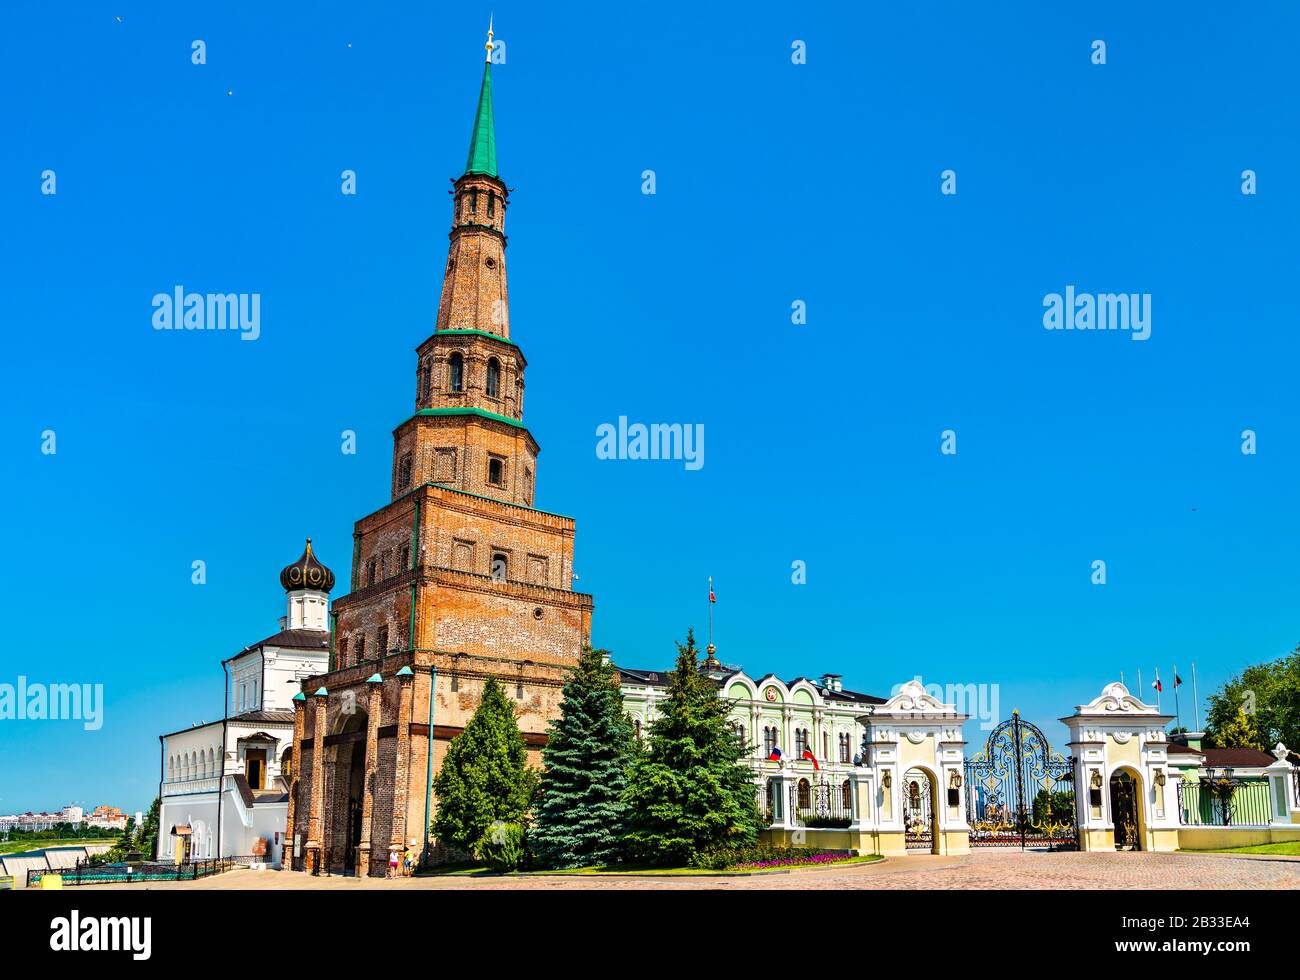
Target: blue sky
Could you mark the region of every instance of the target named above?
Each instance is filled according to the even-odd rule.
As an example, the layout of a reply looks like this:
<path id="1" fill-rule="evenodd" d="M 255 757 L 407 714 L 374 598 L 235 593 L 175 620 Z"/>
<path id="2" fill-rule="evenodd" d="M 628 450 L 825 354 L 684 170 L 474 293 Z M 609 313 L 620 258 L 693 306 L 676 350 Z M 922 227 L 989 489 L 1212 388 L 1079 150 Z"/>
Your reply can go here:
<path id="1" fill-rule="evenodd" d="M 577 517 L 578 585 L 596 596 L 593 639 L 630 667 L 667 666 L 686 627 L 706 628 L 706 577 L 716 580 L 716 641 L 723 660 L 787 676 L 839 671 L 853 689 L 885 693 L 898 682 L 999 684 L 1000 709 L 1050 724 L 1116 677 L 1196 666 L 1202 695 L 1245 664 L 1285 654 L 1300 640 L 1295 578 L 1297 466 L 1295 232 L 1298 209 L 1293 5 L 1204 6 L 1177 19 L 1115 2 L 1062 11 L 1039 4 L 562 6 L 493 1 L 507 62 L 494 70 L 499 169 L 509 186 L 511 330 L 530 360 L 526 421 L 541 444 L 537 505 Z M 308 536 L 346 582 L 353 521 L 387 502 L 392 430 L 412 408 L 415 346 L 432 331 L 449 224 L 448 182 L 464 165 L 489 9 L 460 4 L 175 5 L 124 0 L 115 4 L 9 3 L 0 48 L 7 134 L 0 144 L 0 266 L 4 271 L 3 435 L 7 626 L 0 680 L 104 683 L 105 726 L 92 734 L 76 723 L 0 722 L 0 813 L 80 801 L 144 808 L 157 790 L 158 735 L 220 713 L 223 658 L 274 631 L 284 602 L 276 576 Z M 153 331 L 150 298 L 176 287 L 261 293 L 262 337 Z M 1152 337 L 1043 330 L 1042 297 L 1065 289 L 1152 294 Z M 596 459 L 595 428 L 619 418 L 705 425 L 706 465 Z M 939 454 L 942 430 L 957 431 L 957 456 Z M 344 168 L 358 172 L 357 196 L 339 193 Z M 339 452 L 341 430 L 358 432 L 356 456 Z M 1240 193 L 1242 170 L 1258 172 L 1258 195 Z M 1244 428 L 1258 432 L 1258 455 L 1240 453 Z M 957 195 L 940 194 L 942 170 L 957 171 Z M 207 42 L 207 65 L 190 64 L 192 40 Z M 1107 41 L 1107 65 L 1090 63 L 1092 40 Z M 40 194 L 42 170 L 56 171 L 58 194 Z M 207 585 L 190 584 L 193 560 L 207 562 Z M 1107 562 L 1107 585 L 1090 584 L 1093 560 Z M 789 322 L 794 299 L 807 302 L 807 325 Z M 57 432 L 57 455 L 39 452 L 44 429 Z M 807 65 L 791 64 L 793 41 L 807 42 Z M 643 170 L 656 171 L 657 194 L 641 194 Z M 807 562 L 807 584 L 791 584 L 793 561 Z"/>

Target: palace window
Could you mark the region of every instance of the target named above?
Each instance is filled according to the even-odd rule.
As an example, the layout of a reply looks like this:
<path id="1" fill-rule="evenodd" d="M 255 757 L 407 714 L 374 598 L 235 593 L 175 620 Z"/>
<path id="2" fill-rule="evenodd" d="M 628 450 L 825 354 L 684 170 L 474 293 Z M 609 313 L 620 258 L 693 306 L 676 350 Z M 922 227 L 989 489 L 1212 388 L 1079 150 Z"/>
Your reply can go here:
<path id="1" fill-rule="evenodd" d="M 389 629 L 387 625 L 379 626 L 378 633 L 377 656 L 381 658 L 387 655 L 389 651 Z"/>
<path id="2" fill-rule="evenodd" d="M 810 748 L 807 729 L 795 729 L 795 759 L 802 759 L 804 752 Z"/>
<path id="3" fill-rule="evenodd" d="M 822 755 L 823 759 L 829 760 L 830 756 L 829 745 L 829 733 L 823 730 L 823 750 Z"/>
<path id="4" fill-rule="evenodd" d="M 850 762 L 851 748 L 851 736 L 847 733 L 842 733 L 838 736 L 839 758 L 840 763 L 846 763 Z"/>
<path id="5" fill-rule="evenodd" d="M 764 757 L 769 758 L 777 747 L 777 729 L 774 727 L 764 727 L 763 734 Z"/>
<path id="6" fill-rule="evenodd" d="M 464 367 L 462 355 L 458 352 L 451 354 L 449 361 L 449 390 L 453 392 L 460 392 L 463 390 L 464 378 Z"/>
<path id="7" fill-rule="evenodd" d="M 499 362 L 495 357 L 488 360 L 487 373 L 486 392 L 488 397 L 495 398 L 499 397 L 501 367 Z"/>

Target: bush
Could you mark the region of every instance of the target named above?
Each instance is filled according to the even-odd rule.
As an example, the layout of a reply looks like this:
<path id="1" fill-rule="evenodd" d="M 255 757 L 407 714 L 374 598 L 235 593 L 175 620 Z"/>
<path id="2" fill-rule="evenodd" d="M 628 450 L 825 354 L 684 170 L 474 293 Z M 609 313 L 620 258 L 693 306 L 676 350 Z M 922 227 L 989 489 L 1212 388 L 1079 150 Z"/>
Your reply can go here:
<path id="1" fill-rule="evenodd" d="M 691 867 L 706 870 L 723 870 L 743 866 L 754 866 L 790 864 L 817 864 L 854 856 L 857 852 L 849 850 L 834 850 L 822 848 L 783 846 L 756 844 L 747 847 L 717 849 L 695 855 L 690 862 Z"/>
<path id="2" fill-rule="evenodd" d="M 516 823 L 497 822 L 488 828 L 475 847 L 475 856 L 492 870 L 501 873 L 508 873 L 518 870 L 523 864 L 525 851 L 523 826 Z"/>

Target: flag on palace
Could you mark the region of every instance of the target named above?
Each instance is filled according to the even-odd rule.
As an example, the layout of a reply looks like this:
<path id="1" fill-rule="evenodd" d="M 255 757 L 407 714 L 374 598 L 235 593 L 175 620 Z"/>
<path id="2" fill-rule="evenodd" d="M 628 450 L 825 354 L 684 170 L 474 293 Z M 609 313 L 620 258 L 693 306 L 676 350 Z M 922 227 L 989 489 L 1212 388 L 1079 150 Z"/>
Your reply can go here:
<path id="1" fill-rule="evenodd" d="M 1163 692 L 1163 686 L 1161 681 L 1157 678 L 1153 683 L 1153 689 L 1159 692 Z"/>
<path id="2" fill-rule="evenodd" d="M 1174 687 L 1180 686 L 1182 682 L 1181 677 L 1175 673 L 1174 682 Z"/>
<path id="3" fill-rule="evenodd" d="M 812 762 L 815 771 L 819 771 L 820 768 L 815 756 L 810 749 L 805 748 L 801 758 Z"/>
<path id="4" fill-rule="evenodd" d="M 782 753 L 779 747 L 773 747 L 768 757 L 769 762 L 770 761 L 780 762 L 782 757 Z"/>

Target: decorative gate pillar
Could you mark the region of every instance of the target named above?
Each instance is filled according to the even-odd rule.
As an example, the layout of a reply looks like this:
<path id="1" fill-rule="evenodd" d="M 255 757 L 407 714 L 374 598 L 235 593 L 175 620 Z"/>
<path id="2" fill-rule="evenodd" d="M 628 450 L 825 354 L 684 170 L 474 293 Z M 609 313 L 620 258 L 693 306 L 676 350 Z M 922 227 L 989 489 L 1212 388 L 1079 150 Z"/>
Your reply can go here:
<path id="1" fill-rule="evenodd" d="M 917 680 L 902 685 L 898 693 L 884 704 L 872 707 L 857 719 L 866 729 L 864 765 L 867 771 L 858 786 L 859 820 L 864 824 L 861 849 L 883 854 L 907 854 L 909 836 L 921 842 L 927 838 L 930 853 L 955 855 L 969 853 L 969 828 L 965 818 L 963 775 L 965 742 L 961 729 L 969 716 L 931 696 Z M 929 825 L 909 832 L 906 822 L 905 773 L 918 769 L 927 779 L 930 804 Z"/>
<path id="2" fill-rule="evenodd" d="M 314 724 L 312 758 L 311 796 L 306 847 L 306 870 L 314 875 L 322 872 L 322 861 L 324 786 L 324 762 L 328 696 L 328 690 L 322 686 L 313 694 L 313 712 Z"/>
<path id="3" fill-rule="evenodd" d="M 1300 802 L 1295 799 L 1298 787 L 1295 780 L 1294 767 L 1287 761 L 1290 753 L 1284 743 L 1278 742 L 1272 752 L 1276 761 L 1267 767 L 1264 771 L 1270 782 L 1270 797 L 1271 805 L 1270 824 L 1294 830 L 1293 824 L 1300 822 Z"/>
<path id="4" fill-rule="evenodd" d="M 356 874 L 360 877 L 368 877 L 371 873 L 372 832 L 374 804 L 374 790 L 377 777 L 378 739 L 382 708 L 383 679 L 377 672 L 367 679 L 369 693 L 362 817 Z"/>
<path id="5" fill-rule="evenodd" d="M 1162 714 L 1157 707 L 1141 702 L 1120 682 L 1109 683 L 1095 700 L 1076 707 L 1073 715 L 1060 719 L 1070 732 L 1069 746 L 1074 757 L 1075 805 L 1081 850 L 1114 850 L 1117 845 L 1117 820 L 1120 840 L 1133 839 L 1140 850 L 1177 851 L 1180 821 L 1178 784 L 1181 778 L 1178 770 L 1170 766 L 1165 728 L 1174 717 Z"/>

